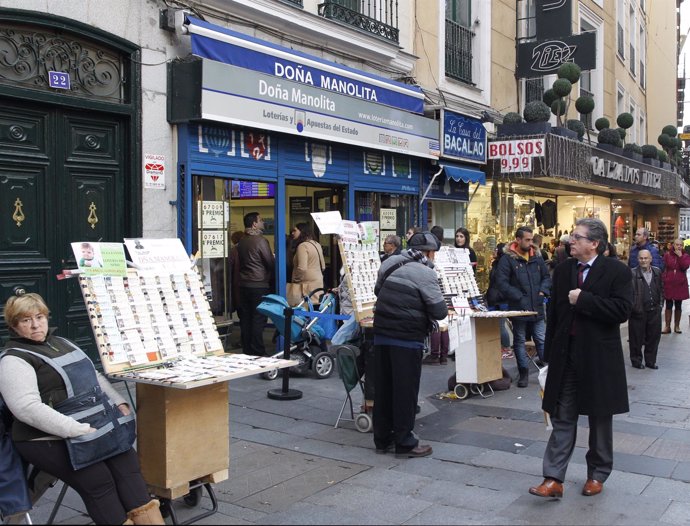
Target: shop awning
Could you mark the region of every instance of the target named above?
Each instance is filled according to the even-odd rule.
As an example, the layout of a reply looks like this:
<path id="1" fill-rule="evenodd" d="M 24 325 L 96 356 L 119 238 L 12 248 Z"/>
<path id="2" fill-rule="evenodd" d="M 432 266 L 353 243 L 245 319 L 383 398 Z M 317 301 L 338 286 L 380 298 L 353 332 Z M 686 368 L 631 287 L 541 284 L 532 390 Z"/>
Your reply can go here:
<path id="1" fill-rule="evenodd" d="M 421 203 L 426 199 L 437 178 L 443 173 L 448 178 L 458 182 L 463 182 L 467 184 L 472 183 L 479 183 L 475 190 L 475 194 L 479 185 L 486 185 L 486 177 L 484 173 L 479 170 L 465 166 L 446 163 L 439 163 L 438 169 L 433 175 L 422 196 Z"/>
<path id="2" fill-rule="evenodd" d="M 444 163 L 438 165 L 443 168 L 443 170 L 446 176 L 458 182 L 462 181 L 466 183 L 478 183 L 482 185 L 486 185 L 486 177 L 485 173 L 479 170 L 463 166 L 452 165 Z"/>

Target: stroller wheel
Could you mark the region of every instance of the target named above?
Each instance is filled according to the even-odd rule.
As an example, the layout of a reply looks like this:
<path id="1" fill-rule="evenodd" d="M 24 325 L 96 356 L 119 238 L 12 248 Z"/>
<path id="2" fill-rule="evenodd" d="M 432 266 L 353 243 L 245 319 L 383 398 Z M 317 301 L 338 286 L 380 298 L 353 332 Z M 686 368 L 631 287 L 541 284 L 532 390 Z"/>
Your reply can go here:
<path id="1" fill-rule="evenodd" d="M 355 424 L 356 428 L 359 432 L 365 433 L 370 432 L 373 427 L 373 423 L 372 419 L 370 415 L 366 413 L 361 413 L 356 416 L 355 420 Z"/>
<path id="2" fill-rule="evenodd" d="M 312 361 L 312 369 L 317 379 L 324 379 L 329 377 L 333 373 L 334 367 L 334 361 L 331 355 L 327 352 L 320 352 L 315 355 Z"/>
<path id="3" fill-rule="evenodd" d="M 261 372 L 261 377 L 267 380 L 273 380 L 277 378 L 278 376 L 279 370 L 277 369 L 272 369 L 272 370 L 262 373 Z"/>

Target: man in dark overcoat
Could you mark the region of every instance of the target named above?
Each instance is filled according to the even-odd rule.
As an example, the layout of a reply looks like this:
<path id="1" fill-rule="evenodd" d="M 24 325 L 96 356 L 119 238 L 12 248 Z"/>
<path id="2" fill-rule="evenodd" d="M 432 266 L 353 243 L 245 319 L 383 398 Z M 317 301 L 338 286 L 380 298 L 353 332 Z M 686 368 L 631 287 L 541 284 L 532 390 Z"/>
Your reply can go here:
<path id="1" fill-rule="evenodd" d="M 660 269 L 652 265 L 652 254 L 646 250 L 640 250 L 638 255 L 639 265 L 632 270 L 633 278 L 633 306 L 628 325 L 629 335 L 629 349 L 631 364 L 634 368 L 643 369 L 647 367 L 651 369 L 658 369 L 657 360 L 657 353 L 661 335 L 661 310 L 664 304 L 664 290 Z M 644 365 L 642 361 L 644 355 Z"/>
<path id="2" fill-rule="evenodd" d="M 570 239 L 571 258 L 557 266 L 554 272 L 547 322 L 545 352 L 549 367 L 542 408 L 550 414 L 553 428 L 543 459 L 544 481 L 538 486 L 530 488 L 530 493 L 543 497 L 562 497 L 564 477 L 576 442 L 578 415 L 589 415 L 589 449 L 586 455 L 587 467 L 587 480 L 582 491 L 583 495 L 590 496 L 600 493 L 613 467 L 613 448 L 612 415 L 629 412 L 625 366 L 619 326 L 629 318 L 632 306 L 632 274 L 625 264 L 615 259 L 602 256 L 608 241 L 608 234 L 604 223 L 597 219 L 588 218 L 578 220 Z"/>

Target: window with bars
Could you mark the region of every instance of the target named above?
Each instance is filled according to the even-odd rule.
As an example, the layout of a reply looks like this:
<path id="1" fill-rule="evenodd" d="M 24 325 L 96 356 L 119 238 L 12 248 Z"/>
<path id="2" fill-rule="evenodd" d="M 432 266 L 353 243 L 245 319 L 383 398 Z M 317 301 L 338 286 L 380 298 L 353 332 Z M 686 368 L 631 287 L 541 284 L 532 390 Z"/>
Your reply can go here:
<path id="1" fill-rule="evenodd" d="M 347 24 L 365 32 L 374 34 L 387 40 L 399 42 L 398 15 L 398 0 L 324 0 L 324 2 L 318 5 L 318 12 L 320 16 Z"/>
<path id="2" fill-rule="evenodd" d="M 445 38 L 446 42 L 445 51 L 445 70 L 446 76 L 474 85 L 472 74 L 473 40 L 475 34 L 471 28 L 472 23 L 471 14 L 471 0 L 447 0 L 446 7 Z"/>
<path id="3" fill-rule="evenodd" d="M 536 101 L 542 101 L 544 93 L 544 81 L 543 77 L 525 79 L 525 104 Z"/>

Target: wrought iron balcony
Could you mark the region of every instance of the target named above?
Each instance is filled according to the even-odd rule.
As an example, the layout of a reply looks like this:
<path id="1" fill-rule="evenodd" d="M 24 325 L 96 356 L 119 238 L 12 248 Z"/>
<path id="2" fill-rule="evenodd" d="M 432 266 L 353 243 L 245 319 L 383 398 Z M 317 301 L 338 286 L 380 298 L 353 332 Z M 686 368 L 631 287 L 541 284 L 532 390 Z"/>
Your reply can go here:
<path id="1" fill-rule="evenodd" d="M 446 40 L 445 63 L 446 76 L 454 78 L 470 84 L 474 84 L 472 81 L 472 40 L 475 34 L 473 31 L 453 21 L 446 19 L 446 27 L 445 34 Z"/>
<path id="2" fill-rule="evenodd" d="M 398 14 L 398 0 L 327 0 L 318 6 L 318 14 L 325 18 L 335 20 L 394 42 L 399 43 Z"/>
<path id="3" fill-rule="evenodd" d="M 543 77 L 525 79 L 525 103 L 537 101 L 542 101 L 544 93 L 544 82 Z"/>

